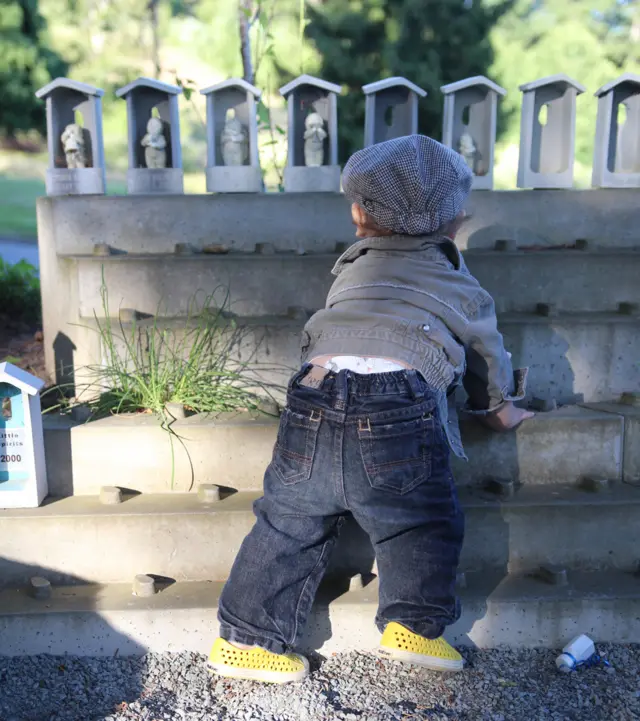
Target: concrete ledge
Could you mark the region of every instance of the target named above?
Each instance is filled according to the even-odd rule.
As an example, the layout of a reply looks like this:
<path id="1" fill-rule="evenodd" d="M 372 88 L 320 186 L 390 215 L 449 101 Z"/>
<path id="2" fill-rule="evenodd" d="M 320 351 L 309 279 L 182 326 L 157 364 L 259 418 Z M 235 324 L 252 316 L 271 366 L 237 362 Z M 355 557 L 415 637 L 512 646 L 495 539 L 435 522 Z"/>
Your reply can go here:
<path id="1" fill-rule="evenodd" d="M 51 495 L 97 494 L 102 485 L 117 485 L 144 493 L 194 490 L 199 483 L 213 483 L 243 491 L 261 489 L 264 471 L 270 461 L 277 430 L 277 420 L 264 415 L 257 418 L 248 413 L 219 417 L 193 416 L 172 426 L 179 438 L 172 437 L 152 415 L 118 416 L 81 425 L 45 418 L 45 447 Z M 455 461 L 454 469 L 460 485 L 476 485 L 497 474 L 527 484 L 572 483 L 585 476 L 615 479 L 621 477 L 623 420 L 620 416 L 577 407 L 568 407 L 537 416 L 512 434 L 491 434 L 472 420 L 463 420 L 461 427 L 470 464 Z M 172 488 L 172 443 L 174 452 L 175 476 Z"/>
<path id="2" fill-rule="evenodd" d="M 51 599 L 44 603 L 31 598 L 18 588 L 0 592 L 0 636 L 3 641 L 0 654 L 8 656 L 46 654 L 109 655 L 141 655 L 147 652 L 175 652 L 188 651 L 207 654 L 218 631 L 216 616 L 221 583 L 176 583 L 150 599 L 131 596 L 131 585 L 67 587 L 54 588 Z M 601 642 L 640 643 L 640 582 L 626 573 L 570 573 L 568 586 L 558 587 L 520 576 L 493 579 L 486 576 L 468 577 L 468 587 L 462 591 L 463 613 L 461 619 L 447 634 L 450 640 L 461 645 L 559 648 L 572 636 L 583 631 Z M 337 588 L 329 589 L 320 595 L 307 628 L 299 644 L 300 650 L 317 650 L 324 654 L 358 649 L 365 650 L 376 648 L 380 637 L 373 623 L 377 602 L 377 583 L 373 582 L 363 590 L 346 593 Z"/>
<path id="3" fill-rule="evenodd" d="M 623 466 L 623 478 L 626 482 L 631 483 L 640 489 L 640 405 L 630 405 L 619 403 L 596 403 L 594 404 L 585 404 L 585 407 L 601 412 L 616 414 L 624 418 L 624 443 Z M 640 394 L 636 395 L 640 398 Z"/>
<path id="4" fill-rule="evenodd" d="M 242 542 L 255 521 L 252 506 L 259 493 L 237 493 L 213 504 L 201 504 L 195 494 L 146 494 L 128 498 L 120 505 L 102 505 L 95 496 L 51 500 L 38 509 L 0 511 L 0 586 L 15 583 L 27 583 L 31 576 L 44 574 L 54 584 L 78 582 L 105 583 L 125 582 L 144 572 L 181 581 L 225 580 Z M 460 496 L 467 518 L 466 539 L 461 562 L 461 571 L 510 572 L 536 569 L 547 563 L 579 570 L 619 569 L 634 572 L 640 545 L 640 488 L 619 484 L 606 493 L 594 493 L 567 486 L 523 487 L 513 499 L 502 500 L 462 488 Z M 358 573 L 371 574 L 375 554 L 366 535 L 354 522 L 344 528 L 332 557 L 328 576 L 345 580 Z M 594 543 L 594 527 L 598 529 L 598 543 Z"/>
<path id="5" fill-rule="evenodd" d="M 249 211 L 246 196 L 224 195 L 179 195 L 160 197 L 38 198 L 39 217 L 44 217 L 49 209 L 55 209 L 55 246 L 58 254 L 88 254 L 95 243 L 104 243 L 125 252 L 171 252 L 176 243 L 190 243 L 197 247 L 213 243 L 223 243 L 238 249 L 252 249 L 256 242 L 272 242 L 283 250 L 293 250 L 299 246 L 318 252 L 332 252 L 337 241 L 351 242 L 354 238 L 347 200 L 339 193 L 284 193 L 251 196 Z M 640 246 L 640 210 L 635 189 L 596 190 L 480 191 L 472 193 L 468 208 L 471 217 L 462 227 L 457 240 L 460 248 L 492 248 L 497 239 L 513 239 L 520 245 L 555 245 L 569 243 L 581 238 L 591 240 L 594 245 L 636 247 Z"/>
<path id="6" fill-rule="evenodd" d="M 77 263 L 80 315 L 88 318 L 104 316 L 100 291 L 103 274 L 112 301 L 111 314 L 116 317 L 120 306 L 168 318 L 186 316 L 195 292 L 209 293 L 216 288 L 228 290 L 231 302 L 230 310 L 240 316 L 285 316 L 291 307 L 299 307 L 312 311 L 324 306 L 327 293 L 334 279 L 331 270 L 338 256 L 334 254 L 301 255 L 278 253 L 266 255 L 252 252 L 221 255 L 197 254 L 182 256 L 173 254 L 133 255 L 122 254 L 105 257 L 74 256 Z M 617 312 L 620 303 L 635 301 L 637 294 L 634 290 L 640 270 L 640 251 L 585 252 L 576 250 L 529 253 L 466 252 L 466 260 L 470 270 L 493 297 L 502 312 L 532 313 L 540 301 L 552 305 L 557 313 Z"/>
<path id="7" fill-rule="evenodd" d="M 141 492 L 197 491 L 197 484 L 212 483 L 233 488 L 259 487 L 266 467 L 271 457 L 277 429 L 277 420 L 263 414 L 237 413 L 212 417 L 196 415 L 172 424 L 174 435 L 163 429 L 158 419 L 149 415 L 122 415 L 84 424 L 73 424 L 68 421 L 45 417 L 45 447 L 50 494 L 58 496 L 74 494 L 97 494 L 102 485 L 117 485 Z"/>
<path id="8" fill-rule="evenodd" d="M 640 316 L 611 313 L 569 313 L 551 317 L 529 314 L 508 313 L 499 316 L 499 326 L 516 367 L 530 367 L 528 390 L 529 397 L 555 398 L 558 403 L 597 402 L 618 398 L 623 392 L 640 389 Z M 251 359 L 251 369 L 256 377 L 267 383 L 286 385 L 291 373 L 299 368 L 301 331 L 307 317 L 302 310 L 299 318 L 274 317 L 238 317 L 234 338 L 236 358 Z M 157 325 L 181 338 L 185 328 L 185 319 L 163 319 Z M 113 323 L 114 336 L 122 335 L 119 326 Z M 88 319 L 80 322 L 90 327 L 93 322 Z M 138 321 L 138 328 L 143 329 L 146 321 Z"/>

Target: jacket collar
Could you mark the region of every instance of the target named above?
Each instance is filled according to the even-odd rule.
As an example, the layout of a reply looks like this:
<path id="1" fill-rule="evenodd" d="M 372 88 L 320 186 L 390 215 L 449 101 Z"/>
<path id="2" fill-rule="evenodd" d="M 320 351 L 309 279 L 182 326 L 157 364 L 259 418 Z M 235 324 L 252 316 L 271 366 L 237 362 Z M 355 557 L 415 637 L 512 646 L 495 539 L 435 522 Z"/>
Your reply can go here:
<path id="1" fill-rule="evenodd" d="M 446 236 L 434 235 L 425 236 L 392 235 L 388 236 L 363 238 L 352 245 L 339 257 L 332 270 L 332 274 L 336 276 L 344 269 L 345 265 L 353 262 L 370 250 L 418 251 L 432 245 L 439 246 L 450 261 L 459 269 L 460 263 L 459 251 L 452 240 Z"/>

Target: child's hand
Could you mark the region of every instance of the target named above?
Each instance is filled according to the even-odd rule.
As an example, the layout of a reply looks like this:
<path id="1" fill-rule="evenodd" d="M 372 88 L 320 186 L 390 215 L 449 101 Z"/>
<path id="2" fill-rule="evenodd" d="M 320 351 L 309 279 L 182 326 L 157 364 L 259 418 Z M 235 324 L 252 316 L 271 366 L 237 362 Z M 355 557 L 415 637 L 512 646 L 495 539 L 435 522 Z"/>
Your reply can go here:
<path id="1" fill-rule="evenodd" d="M 499 411 L 483 416 L 478 416 L 479 420 L 486 426 L 492 430 L 499 432 L 505 432 L 515 429 L 524 421 L 534 417 L 535 413 L 516 407 L 513 402 L 506 402 Z"/>

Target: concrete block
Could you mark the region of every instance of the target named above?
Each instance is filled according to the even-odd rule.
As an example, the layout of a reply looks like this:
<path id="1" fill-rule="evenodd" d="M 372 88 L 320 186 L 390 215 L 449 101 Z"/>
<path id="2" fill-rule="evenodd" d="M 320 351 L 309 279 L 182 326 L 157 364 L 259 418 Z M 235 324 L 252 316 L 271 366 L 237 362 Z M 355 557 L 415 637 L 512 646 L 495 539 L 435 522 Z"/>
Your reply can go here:
<path id="1" fill-rule="evenodd" d="M 487 492 L 502 498 L 510 498 L 514 497 L 516 490 L 516 485 L 513 480 L 509 479 L 493 478 L 489 478 L 484 482 L 484 487 Z"/>
<path id="2" fill-rule="evenodd" d="M 558 309 L 557 305 L 549 303 L 536 303 L 536 313 L 541 316 L 546 317 L 558 317 Z"/>
<path id="3" fill-rule="evenodd" d="M 181 442 L 173 442 L 174 465 L 172 469 L 172 438 L 152 415 L 117 416 L 76 426 L 45 418 L 45 451 L 49 475 L 50 494 L 58 495 L 97 494 L 101 486 L 110 484 L 116 476 L 130 489 L 144 493 L 194 490 L 199 483 L 212 483 L 241 490 L 261 489 L 264 471 L 270 461 L 277 431 L 278 419 L 270 416 L 241 413 L 211 417 L 196 415 L 172 425 Z M 471 419 L 463 419 L 460 426 L 470 463 L 454 460 L 453 465 L 459 484 L 481 486 L 499 471 L 501 477 L 528 484 L 574 483 L 584 476 L 619 478 L 621 473 L 623 417 L 583 408 L 567 407 L 532 419 L 512 434 L 493 434 Z M 123 461 L 127 469 L 126 478 L 122 477 Z"/>
<path id="4" fill-rule="evenodd" d="M 56 168 L 48 168 L 45 173 L 46 194 L 53 196 L 62 195 L 100 195 L 105 193 L 105 172 L 103 168 L 84 168 L 78 169 Z"/>
<path id="5" fill-rule="evenodd" d="M 169 418 L 173 420 L 184 420 L 187 416 L 187 412 L 183 403 L 166 403 L 164 409 Z"/>
<path id="6" fill-rule="evenodd" d="M 243 540 L 254 524 L 253 505 L 259 492 L 230 494 L 213 504 L 203 504 L 196 494 L 144 494 L 129 498 L 119 506 L 102 506 L 95 497 L 76 497 L 54 500 L 36 511 L 6 511 L 0 514 L 0 540 L 3 550 L 0 569 L 2 584 L 23 584 L 36 573 L 44 574 L 55 584 L 86 582 L 113 583 L 128 581 L 143 571 L 152 576 L 183 580 L 225 580 Z M 541 566 L 556 565 L 576 570 L 618 569 L 633 572 L 637 563 L 640 540 L 640 490 L 622 483 L 605 495 L 587 493 L 577 487 L 560 486 L 521 488 L 513 497 L 496 499 L 462 487 L 459 494 L 467 519 L 467 533 L 459 571 L 536 572 Z M 329 564 L 328 577 L 357 585 L 372 577 L 375 555 L 366 534 L 351 520 L 344 527 Z M 598 527 L 598 543 L 594 542 L 594 527 Z"/>
<path id="7" fill-rule="evenodd" d="M 192 255 L 194 251 L 193 247 L 188 243 L 176 243 L 174 250 L 175 255 Z"/>
<path id="8" fill-rule="evenodd" d="M 349 583 L 349 591 L 353 591 L 362 590 L 365 586 L 362 574 L 356 574 L 350 578 Z"/>
<path id="9" fill-rule="evenodd" d="M 207 504 L 216 503 L 221 500 L 221 491 L 220 487 L 214 484 L 200 484 L 198 487 L 198 498 L 202 504 Z"/>
<path id="10" fill-rule="evenodd" d="M 626 482 L 640 487 L 640 406 L 623 403 L 611 403 L 604 402 L 600 403 L 585 404 L 585 407 L 601 412 L 609 413 L 623 420 L 624 429 L 622 459 L 622 478 Z M 636 394 L 626 394 L 628 399 L 635 398 Z"/>
<path id="11" fill-rule="evenodd" d="M 637 303 L 624 301 L 624 302 L 619 303 L 618 308 L 619 313 L 626 315 L 637 315 L 640 311 L 640 305 Z"/>
<path id="12" fill-rule="evenodd" d="M 601 478 L 586 477 L 580 480 L 580 487 L 592 493 L 604 493 L 611 490 L 612 484 L 611 479 Z"/>
<path id="13" fill-rule="evenodd" d="M 127 172 L 127 192 L 131 195 L 145 195 L 149 194 L 168 195 L 173 195 L 183 193 L 183 170 L 179 168 L 148 169 L 149 168 L 130 168 Z"/>
<path id="14" fill-rule="evenodd" d="M 263 255 L 272 255 L 277 251 L 273 243 L 257 243 L 255 247 L 255 253 Z"/>
<path id="15" fill-rule="evenodd" d="M 284 188 L 286 192 L 297 193 L 339 193 L 341 188 L 341 168 L 337 165 L 326 165 L 318 167 L 288 166 L 284 168 Z"/>
<path id="16" fill-rule="evenodd" d="M 208 254 L 215 254 L 220 255 L 229 253 L 229 246 L 222 244 L 211 244 L 205 245 L 202 249 L 203 253 Z"/>
<path id="17" fill-rule="evenodd" d="M 509 239 L 498 239 L 495 243 L 495 250 L 500 252 L 504 252 L 508 251 L 512 252 L 517 250 L 517 244 L 515 240 Z"/>
<path id="18" fill-rule="evenodd" d="M 12 589 L 0 593 L 0 635 L 3 640 L 3 654 L 9 656 L 46 654 L 93 656 L 135 655 L 187 651 L 206 655 L 210 649 L 213 629 L 217 627 L 217 604 L 222 584 L 208 583 L 177 583 L 150 598 L 131 597 L 131 585 L 91 586 L 55 589 L 50 602 L 44 607 L 26 595 Z M 486 648 L 503 646 L 560 648 L 568 639 L 583 631 L 603 643 L 639 643 L 640 637 L 640 594 L 637 579 L 623 573 L 575 573 L 567 587 L 547 586 L 525 576 L 489 577 L 484 574 L 468 579 L 468 587 L 462 591 L 463 616 L 447 633 L 449 640 L 457 644 Z M 316 650 L 324 655 L 353 650 L 374 650 L 381 639 L 373 621 L 377 606 L 377 583 L 373 582 L 361 591 L 345 593 L 333 588 L 320 595 L 298 645 L 302 651 Z"/>
<path id="19" fill-rule="evenodd" d="M 533 397 L 529 405 L 532 411 L 547 413 L 553 411 L 557 409 L 557 403 L 555 399 L 551 398 L 543 399 L 544 398 Z"/>
<path id="20" fill-rule="evenodd" d="M 106 257 L 111 255 L 111 249 L 108 244 L 100 243 L 96 243 L 93 247 L 93 255 L 99 257 Z"/>
<path id="21" fill-rule="evenodd" d="M 29 590 L 32 597 L 38 600 L 48 600 L 51 596 L 51 584 L 48 579 L 40 576 L 33 576 L 29 582 Z"/>
<path id="22" fill-rule="evenodd" d="M 559 565 L 545 564 L 540 567 L 536 576 L 546 583 L 558 586 L 564 586 L 568 585 L 568 580 L 567 569 Z"/>
<path id="23" fill-rule="evenodd" d="M 99 499 L 103 505 L 117 505 L 123 502 L 122 493 L 120 488 L 112 486 L 104 486 L 100 488 Z"/>
<path id="24" fill-rule="evenodd" d="M 133 595 L 144 598 L 147 598 L 155 595 L 156 591 L 154 578 L 145 574 L 139 574 L 135 576 L 133 583 Z"/>
<path id="25" fill-rule="evenodd" d="M 65 424 L 53 419 L 45 419 L 45 453 L 48 467 L 52 472 L 49 477 L 50 493 L 55 495 L 84 494 L 98 494 L 101 486 L 110 484 L 118 477 L 126 488 L 144 493 L 197 490 L 199 484 L 214 484 L 234 488 L 260 488 L 264 471 L 271 457 L 277 429 L 277 419 L 263 414 L 237 413 L 215 417 L 193 416 L 173 422 L 172 429 L 180 439 L 173 439 L 156 418 L 148 415 L 116 416 L 80 425 Z"/>

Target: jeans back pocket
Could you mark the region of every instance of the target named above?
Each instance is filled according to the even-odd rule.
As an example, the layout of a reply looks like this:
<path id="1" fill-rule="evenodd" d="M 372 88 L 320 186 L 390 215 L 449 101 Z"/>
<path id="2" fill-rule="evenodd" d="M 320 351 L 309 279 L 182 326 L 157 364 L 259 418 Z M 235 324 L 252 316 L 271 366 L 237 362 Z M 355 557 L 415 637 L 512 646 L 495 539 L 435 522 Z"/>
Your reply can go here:
<path id="1" fill-rule="evenodd" d="M 310 411 L 298 412 L 286 407 L 281 416 L 277 439 L 273 456 L 272 465 L 276 473 L 282 482 L 287 485 L 309 480 L 312 470 L 321 418 L 321 414 L 317 411 Z"/>
<path id="2" fill-rule="evenodd" d="M 370 483 L 373 488 L 392 492 L 401 495 L 409 492 L 431 476 L 432 452 L 435 439 L 435 423 L 433 415 L 429 413 L 416 419 L 394 421 L 387 424 L 372 424 L 366 419 L 358 422 L 358 433 L 363 462 Z"/>

